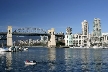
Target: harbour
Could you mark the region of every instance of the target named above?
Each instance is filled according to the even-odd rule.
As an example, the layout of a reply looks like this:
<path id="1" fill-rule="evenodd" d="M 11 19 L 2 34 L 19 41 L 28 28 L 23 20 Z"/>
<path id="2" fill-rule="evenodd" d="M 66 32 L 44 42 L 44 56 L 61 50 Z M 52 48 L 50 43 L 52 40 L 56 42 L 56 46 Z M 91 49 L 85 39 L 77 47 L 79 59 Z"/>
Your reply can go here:
<path id="1" fill-rule="evenodd" d="M 108 0 L 0 0 L 0 72 L 108 72 L 108 27 L 107 29 L 108 23 Z"/>

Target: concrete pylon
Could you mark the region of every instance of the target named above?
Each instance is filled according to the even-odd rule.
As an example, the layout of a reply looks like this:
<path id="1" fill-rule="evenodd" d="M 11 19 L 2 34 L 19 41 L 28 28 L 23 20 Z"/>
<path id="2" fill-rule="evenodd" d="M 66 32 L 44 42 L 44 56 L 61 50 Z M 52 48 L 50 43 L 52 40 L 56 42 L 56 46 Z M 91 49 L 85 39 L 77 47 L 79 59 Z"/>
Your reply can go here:
<path id="1" fill-rule="evenodd" d="M 12 26 L 8 26 L 7 32 L 8 30 L 7 35 L 7 46 L 13 46 L 12 37 Z"/>
<path id="2" fill-rule="evenodd" d="M 51 47 L 56 47 L 56 42 L 55 38 L 55 34 L 54 30 L 55 32 L 54 28 L 51 28 L 51 30 L 48 30 L 48 33 L 52 35 L 48 37 L 48 47 L 53 48 Z"/>

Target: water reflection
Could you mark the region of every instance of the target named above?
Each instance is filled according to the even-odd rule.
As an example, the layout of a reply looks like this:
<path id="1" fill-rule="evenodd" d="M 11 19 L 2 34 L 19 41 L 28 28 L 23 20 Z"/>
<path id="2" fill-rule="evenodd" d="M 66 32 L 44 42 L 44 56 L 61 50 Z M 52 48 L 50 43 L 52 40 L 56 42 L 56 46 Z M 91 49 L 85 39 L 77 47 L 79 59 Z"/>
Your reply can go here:
<path id="1" fill-rule="evenodd" d="M 81 67 L 83 71 L 89 71 L 90 58 L 90 50 L 84 49 L 80 50 L 81 52 L 80 56 L 81 54 Z"/>
<path id="2" fill-rule="evenodd" d="M 48 51 L 49 60 L 52 61 L 54 61 L 56 58 L 56 49 L 54 48 L 50 49 L 52 48 L 49 48 Z"/>
<path id="3" fill-rule="evenodd" d="M 31 72 L 29 71 L 38 72 L 108 72 L 108 49 L 105 50 L 101 49 L 73 49 L 65 48 L 67 49 L 63 48 L 64 49 L 60 48 L 49 48 L 51 49 L 45 48 L 30 48 L 29 51 L 18 52 L 14 53 L 15 52 L 10 53 L 12 52 L 2 53 L 0 55 L 0 68 L 1 72 L 5 72 L 5 70 L 8 71 L 6 70 L 13 72 Z M 24 62 L 26 59 L 31 60 L 36 60 L 38 63 L 36 65 L 32 66 L 33 65 L 29 66 L 26 66 L 24 63 Z"/>
<path id="4" fill-rule="evenodd" d="M 48 49 L 48 52 L 49 62 L 50 60 L 49 64 L 50 68 L 48 69 L 52 71 L 55 69 L 55 65 L 53 63 L 55 62 L 56 56 L 56 49 L 54 48 L 51 49 L 51 48 Z"/>
<path id="5" fill-rule="evenodd" d="M 0 57 L 4 56 L 6 53 L 7 52 L 0 52 Z"/>
<path id="6" fill-rule="evenodd" d="M 93 56 L 95 64 L 94 67 L 96 71 L 101 72 L 103 71 L 101 71 L 102 63 L 102 50 L 100 49 L 93 51 L 93 55 L 94 57 Z"/>
<path id="7" fill-rule="evenodd" d="M 72 49 L 65 49 L 64 52 L 64 54 L 63 54 L 65 58 L 64 57 L 65 63 L 65 71 L 71 71 L 72 67 Z"/>
<path id="8" fill-rule="evenodd" d="M 11 70 L 12 69 L 11 64 L 12 66 L 12 56 L 11 52 L 7 52 L 6 55 L 6 70 Z"/>

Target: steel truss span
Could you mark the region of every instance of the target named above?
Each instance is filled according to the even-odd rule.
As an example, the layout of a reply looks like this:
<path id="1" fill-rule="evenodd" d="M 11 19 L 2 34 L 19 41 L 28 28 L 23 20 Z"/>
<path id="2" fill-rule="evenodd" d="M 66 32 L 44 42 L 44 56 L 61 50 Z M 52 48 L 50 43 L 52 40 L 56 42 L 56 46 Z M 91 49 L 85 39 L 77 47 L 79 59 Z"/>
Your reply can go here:
<path id="1" fill-rule="evenodd" d="M 47 33 L 47 31 L 43 29 L 39 28 L 35 28 L 27 27 L 25 28 L 21 28 L 17 29 L 14 31 L 12 32 L 17 33 Z"/>

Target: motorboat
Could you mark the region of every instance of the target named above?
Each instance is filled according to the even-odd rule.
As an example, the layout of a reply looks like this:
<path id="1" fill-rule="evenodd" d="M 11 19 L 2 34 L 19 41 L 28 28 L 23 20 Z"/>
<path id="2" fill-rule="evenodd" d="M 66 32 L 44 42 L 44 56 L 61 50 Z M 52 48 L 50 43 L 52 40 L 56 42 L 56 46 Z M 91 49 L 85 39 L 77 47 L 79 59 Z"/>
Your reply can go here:
<path id="1" fill-rule="evenodd" d="M 36 61 L 35 60 L 31 61 L 27 60 L 23 62 L 27 65 L 35 65 L 36 63 Z"/>
<path id="2" fill-rule="evenodd" d="M 6 52 L 10 50 L 7 48 L 1 47 L 0 50 L 0 52 Z"/>
<path id="3" fill-rule="evenodd" d="M 28 48 L 24 48 L 24 50 L 28 50 Z"/>
<path id="4" fill-rule="evenodd" d="M 73 47 L 68 47 L 71 48 L 75 48 Z"/>
<path id="5" fill-rule="evenodd" d="M 9 51 L 11 52 L 15 52 L 20 50 L 19 49 L 16 45 L 16 47 L 14 46 L 10 47 L 9 46 Z"/>
<path id="6" fill-rule="evenodd" d="M 9 49 L 10 53 L 12 51 L 12 47 L 9 47 L 8 51 Z"/>
<path id="7" fill-rule="evenodd" d="M 95 49 L 99 48 L 100 47 L 94 46 L 92 47 Z"/>

